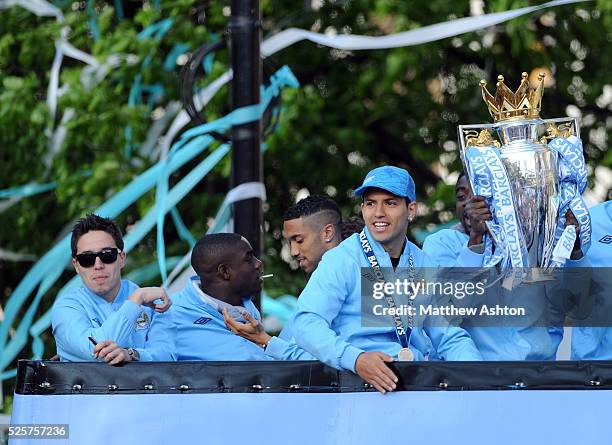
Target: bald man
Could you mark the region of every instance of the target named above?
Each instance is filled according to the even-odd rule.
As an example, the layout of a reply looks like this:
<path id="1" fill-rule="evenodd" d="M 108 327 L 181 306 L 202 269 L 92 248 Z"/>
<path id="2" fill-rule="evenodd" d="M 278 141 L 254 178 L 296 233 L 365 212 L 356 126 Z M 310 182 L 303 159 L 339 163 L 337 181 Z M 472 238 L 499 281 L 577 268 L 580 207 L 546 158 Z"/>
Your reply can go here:
<path id="1" fill-rule="evenodd" d="M 192 252 L 191 263 L 197 275 L 191 278 L 184 289 L 173 296 L 174 306 L 170 309 L 175 327 L 176 360 L 240 361 L 247 360 L 269 360 L 262 347 L 232 333 L 225 324 L 223 313 L 228 314 L 244 323 L 250 320 L 261 320 L 261 315 L 250 299 L 252 294 L 260 293 L 262 286 L 262 263 L 254 254 L 252 247 L 246 239 L 237 234 L 228 233 L 206 235 L 196 243 Z"/>

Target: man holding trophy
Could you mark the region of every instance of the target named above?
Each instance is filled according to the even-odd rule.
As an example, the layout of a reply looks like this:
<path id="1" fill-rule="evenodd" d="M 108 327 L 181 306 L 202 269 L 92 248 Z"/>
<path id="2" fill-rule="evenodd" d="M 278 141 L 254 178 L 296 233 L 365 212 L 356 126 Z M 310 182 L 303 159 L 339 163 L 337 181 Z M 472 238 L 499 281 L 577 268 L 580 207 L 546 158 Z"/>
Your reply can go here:
<path id="1" fill-rule="evenodd" d="M 495 96 L 487 90 L 485 81 L 481 81 L 483 97 L 495 124 L 458 126 L 462 157 L 474 194 L 484 197 L 491 208 L 494 217 L 487 223 L 488 233 L 485 237 L 484 266 L 500 266 L 502 270 L 517 268 L 552 268 L 561 266 L 570 258 L 578 235 L 580 248 L 585 253 L 590 245 L 590 216 L 581 196 L 587 186 L 587 174 L 576 119 L 566 118 L 544 120 L 539 117 L 544 86 L 544 73 L 539 74 L 536 88 L 530 88 L 527 73 L 523 73 L 521 83 L 517 91 L 513 92 L 505 85 L 503 76 L 499 76 Z M 580 229 L 577 234 L 573 224 L 566 224 L 568 209 L 573 213 Z M 494 139 L 493 130 L 499 139 Z"/>
<path id="2" fill-rule="evenodd" d="M 549 270 L 564 266 L 568 261 L 574 265 L 590 245 L 590 218 L 581 196 L 586 186 L 586 169 L 576 120 L 567 118 L 544 120 L 539 116 L 543 91 L 544 74 L 539 75 L 535 88 L 530 88 L 527 73 L 523 73 L 520 87 L 514 93 L 505 85 L 503 77 L 499 76 L 495 96 L 487 90 L 485 81 L 481 81 L 483 98 L 494 120 L 493 124 L 459 126 L 461 153 L 467 178 L 460 176 L 457 184 L 458 214 L 466 216 L 457 230 L 445 230 L 431 236 L 424 244 L 424 251 L 444 265 L 451 265 L 453 255 L 465 244 L 474 251 L 482 254 L 482 267 L 497 269 L 501 277 L 494 292 L 503 299 L 524 302 L 534 314 L 529 319 L 516 322 L 467 319 L 462 325 L 469 333 L 486 360 L 531 360 L 554 359 L 562 334 L 563 314 L 551 308 L 547 295 L 558 295 L 564 283 L 546 283 L 538 269 Z"/>

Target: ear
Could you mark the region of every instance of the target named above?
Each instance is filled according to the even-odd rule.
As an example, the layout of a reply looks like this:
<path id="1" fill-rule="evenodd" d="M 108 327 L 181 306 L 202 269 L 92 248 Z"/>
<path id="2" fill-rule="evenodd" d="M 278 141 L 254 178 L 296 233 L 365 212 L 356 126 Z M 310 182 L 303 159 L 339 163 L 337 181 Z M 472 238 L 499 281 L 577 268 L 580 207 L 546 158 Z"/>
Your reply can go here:
<path id="1" fill-rule="evenodd" d="M 77 261 L 76 258 L 72 258 L 71 261 L 76 273 L 79 274 L 79 266 Z"/>
<path id="2" fill-rule="evenodd" d="M 329 223 L 322 228 L 322 229 L 320 233 L 322 238 L 322 240 L 321 241 L 325 243 L 329 243 L 333 241 L 335 237 L 336 231 L 336 230 L 333 224 Z"/>
<path id="3" fill-rule="evenodd" d="M 217 276 L 218 276 L 223 280 L 228 281 L 230 280 L 232 275 L 232 271 L 230 267 L 226 264 L 222 263 L 217 266 Z"/>
<path id="4" fill-rule="evenodd" d="M 417 206 L 418 208 L 417 202 L 414 201 L 407 205 L 408 209 L 409 218 L 412 222 L 416 217 L 417 213 Z"/>
<path id="5" fill-rule="evenodd" d="M 126 253 L 123 251 L 121 251 L 118 256 L 119 266 L 120 270 L 121 269 L 125 266 Z"/>

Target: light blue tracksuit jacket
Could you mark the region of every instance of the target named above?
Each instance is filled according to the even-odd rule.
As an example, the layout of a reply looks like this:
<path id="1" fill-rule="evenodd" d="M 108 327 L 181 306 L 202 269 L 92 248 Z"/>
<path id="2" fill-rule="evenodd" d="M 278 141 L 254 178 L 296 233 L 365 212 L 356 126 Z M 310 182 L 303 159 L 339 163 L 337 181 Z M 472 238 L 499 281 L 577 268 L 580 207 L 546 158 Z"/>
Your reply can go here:
<path id="1" fill-rule="evenodd" d="M 576 267 L 612 267 L 612 201 L 607 201 L 589 209 L 592 227 L 590 248 L 585 256 L 588 264 L 577 264 Z M 607 322 L 603 321 L 604 326 L 579 326 L 572 328 L 572 335 L 571 358 L 575 360 L 612 360 L 612 327 L 605 326 Z M 610 314 L 612 310 L 612 279 L 607 272 L 598 271 L 593 269 L 592 297 L 590 296 L 595 305 L 593 315 L 597 316 L 602 313 Z M 612 318 L 608 315 L 604 315 L 608 320 Z"/>
<path id="2" fill-rule="evenodd" d="M 467 319 L 463 326 L 469 333 L 485 360 L 554 360 L 563 335 L 563 330 L 560 326 L 547 328 L 539 326 L 512 327 L 482 326 L 482 322 L 474 326 L 469 323 L 473 320 Z M 482 261 L 483 255 L 474 254 L 480 256 L 480 264 L 475 264 L 472 256 L 468 265 L 462 258 L 466 258 L 465 253 L 469 236 L 460 230 L 450 229 L 443 229 L 427 237 L 423 245 L 423 249 L 435 262 L 444 267 L 458 266 L 463 267 L 482 267 Z M 520 295 L 525 301 L 526 310 L 535 311 L 548 311 L 550 307 L 538 307 L 546 302 L 544 296 L 547 290 L 543 284 L 523 289 L 523 292 L 538 293 L 532 298 L 527 295 Z"/>
<path id="3" fill-rule="evenodd" d="M 287 323 L 279 335 L 271 337 L 271 338 L 265 350 L 266 355 L 277 360 L 318 360 L 314 356 L 298 346 L 293 335 L 293 318 L 287 321 Z"/>
<path id="4" fill-rule="evenodd" d="M 173 329 L 167 312 L 162 314 L 157 313 L 151 308 L 138 305 L 127 299 L 139 286 L 128 280 L 121 280 L 121 287 L 114 301 L 110 303 L 83 286 L 61 295 L 56 301 L 52 309 L 52 329 L 56 342 L 58 354 L 62 361 L 93 361 L 93 345 L 87 337 L 91 336 L 97 341 L 111 340 L 124 348 L 131 347 L 139 352 L 141 361 L 174 361 L 174 346 L 172 342 L 173 335 L 167 336 L 167 332 L 171 333 Z"/>
<path id="5" fill-rule="evenodd" d="M 270 360 L 261 347 L 235 334 L 227 328 L 221 313 L 203 300 L 195 288 L 200 278 L 194 275 L 187 283 L 183 290 L 171 296 L 173 304 L 169 312 L 175 327 L 174 332 L 175 353 L 177 360 L 237 361 Z M 245 308 L 254 318 L 261 319 L 259 312 L 249 297 L 243 299 L 243 304 Z"/>
<path id="6" fill-rule="evenodd" d="M 294 335 L 298 345 L 325 363 L 337 369 L 355 371 L 355 363 L 360 353 L 368 351 L 381 351 L 395 358 L 401 348 L 392 319 L 388 316 L 388 326 L 368 327 L 362 325 L 361 286 L 361 268 L 369 268 L 369 263 L 362 249 L 358 234 L 354 234 L 335 248 L 325 253 L 298 300 L 298 308 L 293 327 Z M 414 328 L 410 340 L 410 347 L 416 360 L 422 360 L 432 352 L 432 343 L 439 357 L 446 360 L 478 360 L 482 358 L 468 334 L 461 328 L 442 326 L 436 323 L 436 327 Z M 431 260 L 414 244 L 408 241 L 399 262 L 399 268 L 408 268 L 409 253 L 413 254 L 415 268 L 431 266 Z M 374 241 L 366 227 L 366 233 L 380 266 L 384 268 L 392 268 L 390 257 L 378 242 Z"/>

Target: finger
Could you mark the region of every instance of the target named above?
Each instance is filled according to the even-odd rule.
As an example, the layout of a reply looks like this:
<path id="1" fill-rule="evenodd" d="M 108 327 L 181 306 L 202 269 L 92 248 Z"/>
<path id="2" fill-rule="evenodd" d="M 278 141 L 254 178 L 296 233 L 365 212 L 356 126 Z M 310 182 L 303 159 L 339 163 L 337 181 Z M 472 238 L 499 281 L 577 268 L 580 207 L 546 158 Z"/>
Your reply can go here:
<path id="1" fill-rule="evenodd" d="M 231 327 L 229 321 L 229 317 L 226 309 L 224 308 L 222 309 L 222 313 L 224 320 L 224 321 L 227 327 L 231 329 Z"/>
<path id="2" fill-rule="evenodd" d="M 224 320 L 226 325 L 232 332 L 236 333 L 237 329 L 237 328 L 234 321 L 231 317 L 228 317 L 224 316 Z"/>
<path id="3" fill-rule="evenodd" d="M 238 328 L 231 319 L 229 319 L 226 321 L 226 325 L 233 333 L 238 334 L 239 332 Z"/>
<path id="4" fill-rule="evenodd" d="M 385 365 L 383 369 L 382 370 L 382 374 L 384 377 L 384 381 L 391 386 L 390 390 L 394 390 L 396 387 L 396 383 L 398 382 L 398 378 L 393 372 L 390 368 Z"/>
<path id="5" fill-rule="evenodd" d="M 147 287 L 140 289 L 143 303 L 144 304 L 150 305 L 152 302 L 158 298 L 158 293 L 157 288 Z"/>
<path id="6" fill-rule="evenodd" d="M 109 363 L 122 352 L 121 351 L 120 349 L 115 349 L 107 354 L 104 358 L 105 363 Z"/>
<path id="7" fill-rule="evenodd" d="M 379 381 L 375 379 L 371 379 L 368 383 L 369 383 L 378 391 L 383 394 L 385 394 L 387 391 L 385 387 L 379 383 Z"/>
<path id="8" fill-rule="evenodd" d="M 98 342 L 96 346 L 94 347 L 93 351 L 94 355 L 98 354 L 103 348 L 111 344 L 113 342 L 109 340 L 103 340 L 105 341 Z"/>
<path id="9" fill-rule="evenodd" d="M 223 309 L 223 314 L 224 320 L 226 323 L 226 325 L 233 327 L 237 327 L 237 321 L 231 316 L 226 308 Z"/>
<path id="10" fill-rule="evenodd" d="M 150 306 L 157 312 L 162 313 L 168 310 L 172 304 L 172 302 L 163 288 L 155 288 L 160 291 L 155 293 L 159 293 L 158 297 L 151 301 L 153 302 L 158 300 L 162 300 L 160 304 L 154 304 Z"/>
<path id="11" fill-rule="evenodd" d="M 392 362 L 395 360 L 390 356 L 381 352 L 379 352 L 376 357 L 379 361 L 373 364 L 373 368 L 372 370 L 381 385 L 383 385 L 387 390 L 391 391 L 395 389 L 395 384 L 398 380 L 397 376 L 393 372 L 386 364 L 386 362 Z"/>
<path id="12" fill-rule="evenodd" d="M 143 300 L 143 304 L 153 306 L 154 301 L 158 300 L 162 300 L 162 302 L 167 299 L 167 295 L 165 295 L 164 289 L 159 287 L 147 287 L 145 288 L 141 288 L 141 295 Z"/>
<path id="13" fill-rule="evenodd" d="M 238 335 L 240 335 L 242 331 L 241 328 L 241 323 L 238 322 L 234 319 L 228 314 L 227 314 L 223 316 L 227 327 L 234 333 Z"/>
<path id="14" fill-rule="evenodd" d="M 111 343 L 100 351 L 98 355 L 99 358 L 104 358 L 113 351 L 120 347 L 116 344 L 117 343 L 112 342 Z"/>
<path id="15" fill-rule="evenodd" d="M 489 207 L 487 203 L 484 201 L 478 201 L 467 204 L 469 205 L 473 208 L 481 209 L 482 208 L 487 208 Z"/>
<path id="16" fill-rule="evenodd" d="M 160 313 L 165 313 L 170 307 L 172 303 L 171 302 L 168 306 L 162 307 L 155 305 L 153 308 L 155 312 Z"/>
<path id="17" fill-rule="evenodd" d="M 164 300 L 163 299 L 161 304 L 155 304 L 153 308 L 156 312 L 161 313 L 162 313 L 168 310 L 172 304 L 172 301 L 168 299 Z"/>
<path id="18" fill-rule="evenodd" d="M 117 365 L 125 361 L 125 360 L 122 354 L 121 354 L 110 362 L 107 364 L 112 365 Z"/>
<path id="19" fill-rule="evenodd" d="M 475 207 L 475 210 L 481 213 L 484 212 L 490 212 L 490 207 L 484 203 L 480 206 Z"/>
<path id="20" fill-rule="evenodd" d="M 386 391 L 391 391 L 395 390 L 396 386 L 396 384 L 390 379 L 386 376 L 379 374 L 377 379 L 379 386 L 383 387 Z"/>
<path id="21" fill-rule="evenodd" d="M 385 364 L 381 364 L 382 366 L 377 368 L 377 375 L 381 384 L 389 391 L 395 390 L 396 386 L 397 377 L 393 373 Z"/>
<path id="22" fill-rule="evenodd" d="M 163 302 L 162 303 L 160 306 L 167 308 L 171 305 L 171 301 L 169 297 L 166 292 L 162 289 L 162 293 L 159 299 Z"/>
<path id="23" fill-rule="evenodd" d="M 119 353 L 116 357 L 109 362 L 109 365 L 116 365 L 126 360 L 125 354 L 122 348 L 121 350 L 120 348 Z"/>
<path id="24" fill-rule="evenodd" d="M 98 352 L 97 357 L 98 358 L 105 358 L 105 357 L 108 353 L 112 351 L 112 349 L 108 349 L 108 347 L 106 347 L 104 348 Z"/>
<path id="25" fill-rule="evenodd" d="M 380 353 L 379 356 L 383 361 L 378 367 L 381 371 L 381 375 L 389 379 L 392 384 L 397 384 L 398 378 L 392 370 L 392 369 L 387 366 L 384 362 L 390 363 L 394 362 L 394 358 L 384 353 Z M 395 389 L 395 387 L 392 388 Z"/>
<path id="26" fill-rule="evenodd" d="M 242 313 L 243 317 L 250 323 L 252 327 L 257 328 L 258 328 L 259 324 L 259 322 L 254 318 L 246 311 Z"/>

